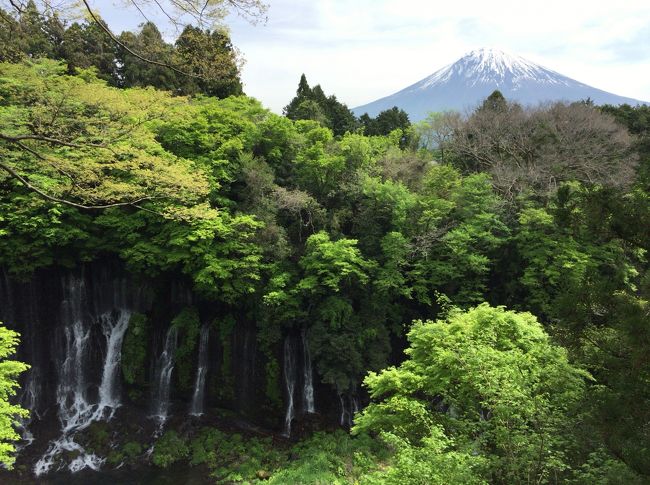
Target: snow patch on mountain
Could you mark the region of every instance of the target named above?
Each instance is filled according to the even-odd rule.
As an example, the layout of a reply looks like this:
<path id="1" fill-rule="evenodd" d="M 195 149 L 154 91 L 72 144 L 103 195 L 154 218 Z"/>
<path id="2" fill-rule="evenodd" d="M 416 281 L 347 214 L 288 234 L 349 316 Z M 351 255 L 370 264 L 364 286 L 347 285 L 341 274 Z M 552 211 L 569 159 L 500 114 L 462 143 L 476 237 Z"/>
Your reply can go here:
<path id="1" fill-rule="evenodd" d="M 495 48 L 481 48 L 468 53 L 455 62 L 436 71 L 431 75 L 412 85 L 394 94 L 352 110 L 358 115 L 365 113 L 375 117 L 381 111 L 397 106 L 408 113 L 412 121 L 423 119 L 428 112 L 448 109 L 465 110 L 477 105 L 495 89 L 499 89 L 506 98 L 525 104 L 536 104 L 540 102 L 561 100 L 574 101 L 589 98 L 600 104 L 638 104 L 643 102 L 619 96 L 596 89 L 518 56 L 512 55 Z"/>

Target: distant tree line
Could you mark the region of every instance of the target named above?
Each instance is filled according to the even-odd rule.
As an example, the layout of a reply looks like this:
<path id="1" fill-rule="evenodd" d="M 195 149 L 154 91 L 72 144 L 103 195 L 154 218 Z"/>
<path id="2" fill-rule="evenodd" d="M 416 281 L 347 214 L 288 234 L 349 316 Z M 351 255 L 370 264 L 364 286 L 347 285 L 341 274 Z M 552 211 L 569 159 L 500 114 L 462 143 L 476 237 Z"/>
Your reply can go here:
<path id="1" fill-rule="evenodd" d="M 150 86 L 182 95 L 205 94 L 222 98 L 243 93 L 240 75 L 241 59 L 227 32 L 219 29 L 213 30 L 187 25 L 173 44 L 166 42 L 156 25 L 149 21 L 142 24 L 138 32 L 124 32 L 116 36 L 117 42 L 107 33 L 107 25 L 100 19 L 66 24 L 56 13 L 39 11 L 35 3 L 31 0 L 20 11 L 10 12 L 0 9 L 0 61 L 17 62 L 25 58 L 39 58 L 44 57 L 64 61 L 71 75 L 79 69 L 95 68 L 99 78 L 105 80 L 111 85 L 124 88 Z"/>
<path id="2" fill-rule="evenodd" d="M 396 106 L 381 112 L 373 119 L 366 113 L 357 118 L 347 105 L 338 100 L 335 95 L 327 96 L 320 85 L 310 87 L 304 74 L 302 74 L 299 83 L 296 95 L 283 110 L 285 116 L 293 120 L 312 120 L 320 122 L 323 126 L 330 128 L 335 136 L 341 136 L 348 132 L 362 131 L 367 136 L 386 136 L 395 130 L 401 130 L 400 141 L 400 146 L 405 147 L 414 140 L 410 121 L 407 113 Z"/>

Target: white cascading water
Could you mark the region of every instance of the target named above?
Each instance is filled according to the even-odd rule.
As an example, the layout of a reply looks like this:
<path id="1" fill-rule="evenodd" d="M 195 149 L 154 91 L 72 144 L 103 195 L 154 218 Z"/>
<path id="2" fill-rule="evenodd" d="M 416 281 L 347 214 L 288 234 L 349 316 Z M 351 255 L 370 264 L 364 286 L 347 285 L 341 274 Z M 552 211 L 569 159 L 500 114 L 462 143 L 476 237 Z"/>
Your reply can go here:
<path id="1" fill-rule="evenodd" d="M 284 357 L 283 370 L 287 398 L 283 436 L 289 437 L 291 433 L 291 425 L 295 415 L 294 395 L 296 379 L 296 373 L 295 354 L 292 347 L 290 337 L 286 337 L 284 343 Z"/>
<path id="2" fill-rule="evenodd" d="M 208 367 L 209 326 L 205 325 L 201 328 L 200 338 L 198 362 L 193 394 L 189 414 L 193 416 L 202 416 L 204 408 L 205 392 L 206 379 Z"/>
<path id="3" fill-rule="evenodd" d="M 105 460 L 87 451 L 73 439 L 76 433 L 88 427 L 92 422 L 111 419 L 115 411 L 120 405 L 118 379 L 122 342 L 132 313 L 125 309 L 108 312 L 101 315 L 96 319 L 101 325 L 101 330 L 106 342 L 106 350 L 103 365 L 102 379 L 99 388 L 97 403 L 91 402 L 88 395 L 89 382 L 86 375 L 90 367 L 87 360 L 90 347 L 91 328 L 93 323 L 92 316 L 83 313 L 83 304 L 85 297 L 85 288 L 83 279 L 74 277 L 65 282 L 66 296 L 63 303 L 62 320 L 64 325 L 65 347 L 65 359 L 58 365 L 59 381 L 56 392 L 59 419 L 62 427 L 62 436 L 51 442 L 45 454 L 35 465 L 34 472 L 37 476 L 49 472 L 56 462 L 56 457 L 64 451 L 73 452 L 78 456 L 67 466 L 72 473 L 87 468 L 98 470 Z"/>
<path id="4" fill-rule="evenodd" d="M 346 396 L 342 393 L 339 393 L 339 398 L 341 407 L 341 411 L 340 418 L 339 422 L 341 426 L 351 428 L 354 423 L 354 418 L 355 414 L 359 411 L 359 407 L 358 398 L 354 395 L 350 395 Z"/>
<path id="5" fill-rule="evenodd" d="M 174 354 L 177 348 L 178 334 L 177 327 L 171 326 L 168 331 L 166 336 L 164 349 L 160 357 L 156 360 L 155 371 L 155 385 L 152 397 L 152 412 L 151 416 L 159 421 L 161 428 L 166 421 L 168 417 L 170 405 L 171 385 L 171 379 L 174 366 Z"/>
<path id="6" fill-rule="evenodd" d="M 313 374 L 308 344 L 306 336 L 306 332 L 304 328 L 301 334 L 301 338 L 303 349 L 303 402 L 305 413 L 315 413 L 314 389 L 313 384 Z"/>
<path id="7" fill-rule="evenodd" d="M 18 452 L 31 445 L 34 440 L 34 436 L 29 427 L 33 418 L 36 417 L 40 419 L 37 406 L 37 384 L 39 377 L 37 368 L 32 368 L 29 372 L 24 390 L 21 396 L 20 403 L 21 407 L 30 411 L 30 416 L 27 418 L 21 418 L 17 429 L 21 436 L 21 442 L 16 447 Z"/>
<path id="8" fill-rule="evenodd" d="M 349 420 L 349 413 L 345 404 L 343 394 L 339 393 L 339 397 L 341 408 L 340 420 L 339 421 L 340 426 L 346 426 Z"/>

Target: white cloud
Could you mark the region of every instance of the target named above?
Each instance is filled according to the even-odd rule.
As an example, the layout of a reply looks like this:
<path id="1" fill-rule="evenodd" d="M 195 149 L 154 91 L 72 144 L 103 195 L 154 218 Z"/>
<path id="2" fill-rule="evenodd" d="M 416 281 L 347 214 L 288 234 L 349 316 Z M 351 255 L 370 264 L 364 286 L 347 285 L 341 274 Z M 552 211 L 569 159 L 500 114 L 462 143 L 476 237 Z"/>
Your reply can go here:
<path id="1" fill-rule="evenodd" d="M 267 0 L 270 4 L 268 24 L 254 26 L 235 16 L 228 17 L 234 44 L 242 51 L 246 59 L 243 74 L 246 92 L 262 100 L 265 105 L 278 112 L 293 97 L 301 73 L 305 73 L 311 84 L 320 83 L 327 94 L 334 94 L 352 108 L 392 93 L 425 77 L 474 48 L 495 47 L 517 54 L 592 86 L 622 95 L 650 101 L 650 30 L 650 2 L 646 0 L 620 0 L 616 3 L 578 0 L 549 0 L 530 2 L 506 0 L 444 0 Z M 107 3 L 106 8 L 99 9 L 115 30 L 133 29 L 142 19 L 114 6 L 123 4 L 123 0 L 95 0 L 98 4 Z M 156 17 L 155 21 L 164 25 L 164 20 Z M 162 26 L 168 36 L 174 34 Z"/>
<path id="2" fill-rule="evenodd" d="M 269 20 L 266 26 L 250 26 L 235 18 L 231 23 L 233 41 L 243 52 L 247 60 L 243 74 L 247 92 L 278 112 L 293 97 L 301 72 L 305 73 L 310 83 L 320 83 L 328 94 L 332 93 L 352 107 L 392 93 L 415 82 L 456 59 L 474 47 L 493 46 L 517 54 L 593 86 L 627 96 L 650 100 L 650 80 L 647 75 L 650 58 L 639 58 L 639 48 L 635 59 L 616 58 L 612 46 L 623 42 L 630 53 L 634 42 L 644 43 L 636 34 L 644 31 L 650 21 L 650 3 L 645 0 L 628 0 L 617 3 L 552 0 L 529 2 L 498 0 L 489 2 L 460 0 L 447 2 L 370 0 L 345 1 L 341 0 L 309 1 L 270 0 Z"/>

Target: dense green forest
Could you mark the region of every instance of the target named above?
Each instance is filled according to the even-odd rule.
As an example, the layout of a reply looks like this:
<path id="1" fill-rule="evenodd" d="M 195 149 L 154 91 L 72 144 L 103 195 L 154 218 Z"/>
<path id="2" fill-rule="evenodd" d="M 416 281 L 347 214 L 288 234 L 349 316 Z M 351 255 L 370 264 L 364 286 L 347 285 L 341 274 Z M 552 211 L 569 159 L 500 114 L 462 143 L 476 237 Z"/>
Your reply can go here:
<path id="1" fill-rule="evenodd" d="M 359 395 L 364 406 L 348 432 L 324 423 L 284 441 L 208 426 L 195 430 L 171 426 L 156 440 L 150 457 L 142 443 L 130 441 L 111 448 L 99 428 L 92 439 L 97 450 L 109 450 L 107 464 L 169 466 L 180 463 L 208 469 L 216 482 L 423 484 L 512 484 L 516 483 L 641 484 L 650 482 L 650 188 L 650 107 L 595 106 L 589 102 L 523 108 L 495 93 L 469 115 L 438 113 L 413 126 L 399 109 L 357 119 L 344 104 L 302 78 L 282 117 L 242 93 L 237 52 L 225 32 L 188 29 L 169 45 L 151 22 L 119 39 L 194 76 L 150 64 L 119 49 L 92 21 L 67 25 L 34 9 L 19 15 L 1 12 L 0 67 L 0 266 L 13 278 L 25 280 L 40 268 L 70 267 L 104 258 L 118 258 L 132 274 L 154 279 L 170 275 L 189 282 L 196 297 L 220 310 L 214 325 L 223 336 L 242 318 L 255 323 L 257 346 L 265 356 L 265 412 L 283 416 L 282 366 L 277 353 L 287 332 L 306 330 L 316 378 L 336 395 Z M 145 365 L 142 335 L 152 324 L 143 314 L 131 319 L 122 348 L 121 376 L 136 403 Z M 6 404 L 22 366 L 8 359 L 0 362 L 0 461 L 11 465 L 14 408 Z M 198 348 L 199 326 L 193 305 L 173 320 L 180 330 L 176 361 L 177 385 L 191 387 L 191 361 Z M 0 333 L 0 359 L 7 359 L 17 342 L 15 335 Z"/>

